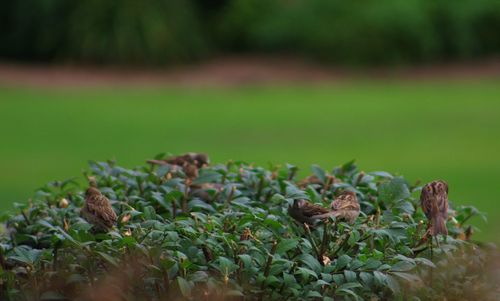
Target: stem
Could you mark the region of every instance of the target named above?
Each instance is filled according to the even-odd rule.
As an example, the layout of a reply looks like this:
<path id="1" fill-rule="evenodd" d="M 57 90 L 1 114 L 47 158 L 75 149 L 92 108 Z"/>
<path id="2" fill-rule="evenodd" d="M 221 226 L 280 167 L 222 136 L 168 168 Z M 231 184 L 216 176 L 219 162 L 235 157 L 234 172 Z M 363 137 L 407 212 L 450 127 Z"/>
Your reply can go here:
<path id="1" fill-rule="evenodd" d="M 58 246 L 56 245 L 53 252 L 54 253 L 53 258 L 53 263 L 52 267 L 53 271 L 56 271 L 57 269 L 58 251 Z"/>
<path id="2" fill-rule="evenodd" d="M 342 241 L 341 239 L 340 243 L 336 243 L 337 247 L 338 246 L 333 253 L 331 257 L 334 257 L 345 245 L 348 241 L 351 232 L 350 231 L 346 233 L 343 236 Z"/>
<path id="3" fill-rule="evenodd" d="M 258 184 L 258 188 L 256 196 L 256 200 L 259 200 L 263 189 L 264 183 L 264 178 L 265 177 L 261 176 Z"/>
<path id="4" fill-rule="evenodd" d="M 468 220 L 472 217 L 476 215 L 475 214 L 471 214 L 469 215 L 465 218 L 464 219 L 460 225 L 463 226 L 466 222 Z"/>
<path id="5" fill-rule="evenodd" d="M 354 187 L 358 186 L 361 181 L 365 175 L 366 174 L 362 171 L 361 171 L 353 184 Z"/>
<path id="6" fill-rule="evenodd" d="M 326 249 L 328 242 L 328 227 L 329 223 L 327 220 L 324 224 L 324 228 L 322 244 L 321 244 L 319 257 L 321 257 L 317 259 L 321 262 L 319 263 L 323 263 L 323 256 L 326 250 Z"/>
<path id="7" fill-rule="evenodd" d="M 177 208 L 176 200 L 174 197 L 172 200 L 172 218 L 174 219 L 176 218 L 176 214 Z"/>
<path id="8" fill-rule="evenodd" d="M 231 189 L 225 203 L 225 207 L 229 206 L 229 205 L 231 202 L 233 198 L 234 193 L 236 189 L 235 186 L 231 186 Z"/>
<path id="9" fill-rule="evenodd" d="M 316 243 L 312 237 L 311 234 L 309 226 L 305 223 L 303 224 L 304 228 L 309 240 L 311 243 L 316 254 L 316 257 L 319 258 L 320 258 L 320 252 L 316 244 Z"/>
<path id="10" fill-rule="evenodd" d="M 190 184 L 189 181 L 186 181 L 185 186 L 184 194 L 182 199 L 182 203 L 181 205 L 183 213 L 187 213 L 187 203 L 189 191 L 190 188 L 189 187 Z"/>
<path id="11" fill-rule="evenodd" d="M 27 224 L 30 225 L 31 223 L 25 213 L 24 210 L 21 210 L 21 213 Z"/>
<path id="12" fill-rule="evenodd" d="M 264 272 L 264 276 L 265 278 L 261 284 L 261 294 L 259 298 L 259 300 L 262 300 L 263 298 L 264 293 L 265 281 L 269 275 L 270 271 L 270 268 L 272 263 L 273 257 L 276 251 L 277 246 L 277 242 L 276 239 L 273 243 L 271 250 L 271 251 L 268 256 Z"/>

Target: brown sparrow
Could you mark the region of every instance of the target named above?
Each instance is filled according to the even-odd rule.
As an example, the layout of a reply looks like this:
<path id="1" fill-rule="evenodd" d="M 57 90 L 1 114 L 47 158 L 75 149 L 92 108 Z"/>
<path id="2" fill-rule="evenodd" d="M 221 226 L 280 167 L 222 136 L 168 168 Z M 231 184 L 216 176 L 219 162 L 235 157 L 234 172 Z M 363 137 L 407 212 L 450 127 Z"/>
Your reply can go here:
<path id="1" fill-rule="evenodd" d="M 183 155 L 171 157 L 166 159 L 165 162 L 171 164 L 180 166 L 184 166 L 187 164 L 191 165 L 195 165 L 198 168 L 204 167 L 204 166 L 208 165 L 210 161 L 209 160 L 208 155 L 200 153 L 188 153 Z"/>
<path id="2" fill-rule="evenodd" d="M 196 153 L 188 153 L 183 155 L 171 157 L 164 160 L 148 160 L 147 162 L 149 163 L 162 165 L 169 164 L 182 167 L 183 170 L 187 177 L 188 178 L 193 179 L 198 177 L 198 169 L 208 165 L 210 161 L 206 154 Z"/>
<path id="3" fill-rule="evenodd" d="M 333 212 L 333 214 L 337 219 L 344 220 L 349 223 L 354 223 L 360 212 L 360 206 L 357 200 L 356 194 L 354 192 L 345 190 L 338 196 L 335 199 L 331 204 L 330 207 Z"/>
<path id="4" fill-rule="evenodd" d="M 428 232 L 433 236 L 440 234 L 447 235 L 448 231 L 446 227 L 446 223 L 448 212 L 448 184 L 444 181 L 438 180 L 427 184 L 423 187 L 420 198 L 422 209 L 429 221 L 429 225 Z"/>
<path id="5" fill-rule="evenodd" d="M 115 224 L 117 220 L 117 216 L 112 207 L 109 200 L 103 195 L 101 193 L 96 187 L 90 186 L 86 192 L 86 197 L 84 206 L 81 210 L 81 214 L 89 223 L 93 225 L 96 231 L 102 232 L 106 232 L 110 230 Z"/>
<path id="6" fill-rule="evenodd" d="M 306 187 L 309 185 L 321 185 L 321 187 L 324 183 L 318 177 L 314 175 L 311 175 L 304 179 L 303 179 L 297 183 L 297 186 L 302 189 L 308 188 Z"/>
<path id="7" fill-rule="evenodd" d="M 288 212 L 290 216 L 296 220 L 301 223 L 305 223 L 310 225 L 314 225 L 316 221 L 321 220 L 327 218 L 330 212 L 328 209 L 316 204 L 314 204 L 302 199 L 295 199 L 293 205 L 288 207 Z"/>

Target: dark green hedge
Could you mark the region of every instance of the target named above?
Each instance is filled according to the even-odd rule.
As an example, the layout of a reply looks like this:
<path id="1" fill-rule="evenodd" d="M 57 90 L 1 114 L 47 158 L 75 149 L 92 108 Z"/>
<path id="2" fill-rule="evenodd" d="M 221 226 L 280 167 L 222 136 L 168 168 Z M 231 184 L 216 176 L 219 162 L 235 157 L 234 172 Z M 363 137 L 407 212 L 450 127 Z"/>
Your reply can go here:
<path id="1" fill-rule="evenodd" d="M 311 168 L 315 178 L 305 181 L 297 178 L 298 167 L 288 164 L 284 166 L 272 165 L 268 169 L 235 161 L 200 168 L 198 177 L 189 179 L 186 167 L 167 165 L 144 165 L 130 170 L 111 162 L 90 162 L 90 174 L 95 178 L 99 189 L 110 201 L 118 218 L 118 224 L 107 233 L 97 233 L 81 215 L 87 185 L 81 186 L 73 179 L 52 182 L 40 188 L 28 202 L 17 205 L 13 214 L 0 214 L 0 300 L 19 301 L 44 300 L 151 300 L 224 300 L 228 301 L 289 300 L 357 301 L 366 300 L 498 300 L 500 291 L 494 277 L 498 270 L 493 263 L 498 261 L 498 253 L 494 246 L 474 241 L 469 223 L 474 216 L 485 216 L 472 206 L 457 206 L 451 202 L 447 224 L 449 236 L 426 239 L 427 222 L 419 201 L 421 186 L 409 184 L 404 178 L 385 172 L 363 172 L 350 162 L 327 171 L 315 165 Z M 298 199 L 304 199 L 326 208 L 342 190 L 355 191 L 362 211 L 353 225 L 333 218 L 310 228 L 294 221 L 287 210 Z"/>
<path id="2" fill-rule="evenodd" d="M 2 19 L 1 39 L 0 56 L 25 60 L 43 60 L 64 59 L 89 62 L 124 63 L 143 64 L 170 63 L 197 59 L 205 54 L 209 43 L 203 33 L 195 5 L 188 0 L 148 0 L 144 1 L 124 0 L 109 0 L 105 1 L 95 0 L 78 1 L 56 0 L 16 0 L 5 3 L 8 12 Z"/>
<path id="3" fill-rule="evenodd" d="M 0 14 L 0 57 L 27 60 L 71 60 L 89 62 L 159 64 L 189 61 L 220 53 L 237 52 L 257 52 L 290 53 L 330 62 L 346 64 L 414 63 L 482 57 L 500 53 L 500 1 L 492 0 L 412 0 L 402 1 L 376 0 L 352 1 L 328 0 L 221 0 L 215 1 L 187 0 L 151 0 L 143 1 L 121 0 L 100 1 L 96 0 L 76 1 L 52 0 L 9 0 L 3 2 Z"/>

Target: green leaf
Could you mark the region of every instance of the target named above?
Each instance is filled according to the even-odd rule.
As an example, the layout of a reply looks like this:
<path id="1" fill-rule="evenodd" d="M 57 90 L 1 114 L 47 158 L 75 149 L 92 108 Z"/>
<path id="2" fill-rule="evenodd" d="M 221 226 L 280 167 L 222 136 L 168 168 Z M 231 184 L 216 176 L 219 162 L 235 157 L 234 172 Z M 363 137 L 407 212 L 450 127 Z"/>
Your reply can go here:
<path id="1" fill-rule="evenodd" d="M 417 263 L 421 264 L 434 268 L 436 268 L 436 265 L 431 261 L 426 258 L 420 257 L 418 257 L 414 259 Z"/>
<path id="2" fill-rule="evenodd" d="M 355 292 L 349 289 L 340 288 L 335 291 L 335 293 L 338 295 L 348 295 L 352 296 L 355 300 L 362 300 Z"/>
<path id="3" fill-rule="evenodd" d="M 279 254 L 283 254 L 292 249 L 294 249 L 296 248 L 298 244 L 298 240 L 294 239 L 282 239 L 278 244 L 276 249 L 276 253 Z"/>
<path id="4" fill-rule="evenodd" d="M 359 276 L 363 283 L 367 286 L 371 286 L 371 285 L 373 282 L 374 277 L 371 273 L 365 272 L 361 272 L 359 275 Z"/>
<path id="5" fill-rule="evenodd" d="M 119 263 L 117 259 L 117 258 L 110 256 L 110 255 L 103 252 L 97 252 L 97 254 L 98 254 L 109 263 L 115 266 L 115 267 L 119 267 Z"/>
<path id="6" fill-rule="evenodd" d="M 252 257 L 250 255 L 244 254 L 237 255 L 243 263 L 245 268 L 251 267 L 252 263 Z"/>
<path id="7" fill-rule="evenodd" d="M 407 281 L 411 283 L 418 284 L 422 282 L 422 280 L 416 275 L 408 273 L 398 272 L 391 272 L 392 275 L 398 276 L 398 277 Z"/>
<path id="8" fill-rule="evenodd" d="M 392 266 L 391 271 L 407 271 L 412 270 L 415 266 L 415 264 L 411 262 L 407 261 L 400 261 L 398 262 Z"/>
<path id="9" fill-rule="evenodd" d="M 308 279 L 310 275 L 311 276 L 315 278 L 318 279 L 318 276 L 314 271 L 307 268 L 302 267 L 298 267 L 297 270 L 299 272 L 300 272 L 304 279 Z"/>
<path id="10" fill-rule="evenodd" d="M 196 184 L 211 183 L 218 183 L 222 179 L 222 175 L 219 172 L 203 168 L 201 169 L 200 170 L 199 175 L 193 182 L 193 184 L 198 185 Z"/>
<path id="11" fill-rule="evenodd" d="M 314 175 L 324 183 L 325 183 L 326 179 L 326 173 L 322 168 L 317 165 L 313 165 L 312 164 L 311 169 Z"/>
<path id="12" fill-rule="evenodd" d="M 231 273 L 233 272 L 239 268 L 233 261 L 225 257 L 221 256 L 219 256 L 216 261 L 218 264 L 218 268 L 220 272 L 224 274 L 227 273 Z"/>
<path id="13" fill-rule="evenodd" d="M 348 282 L 346 283 L 345 283 L 339 286 L 339 289 L 348 289 L 362 287 L 362 285 L 360 283 L 356 282 Z"/>
<path id="14" fill-rule="evenodd" d="M 189 298 L 191 295 L 191 286 L 189 282 L 183 278 L 179 276 L 177 278 L 177 283 L 181 292 L 184 297 Z"/>
<path id="15" fill-rule="evenodd" d="M 213 206 L 199 199 L 193 199 L 188 203 L 188 207 L 191 209 L 199 208 L 211 212 L 216 212 L 216 211 Z"/>
<path id="16" fill-rule="evenodd" d="M 363 266 L 363 269 L 367 270 L 371 270 L 376 269 L 383 264 L 382 263 L 382 262 L 378 260 L 370 258 L 366 262 Z"/>
<path id="17" fill-rule="evenodd" d="M 300 262 L 301 261 L 316 273 L 320 273 L 322 269 L 322 267 L 318 260 L 316 258 L 309 254 L 302 254 L 299 258 Z"/>
<path id="18" fill-rule="evenodd" d="M 308 298 L 321 298 L 323 297 L 319 292 L 315 291 L 309 291 L 306 296 Z"/>
<path id="19" fill-rule="evenodd" d="M 387 281 L 387 275 L 383 273 L 378 271 L 374 271 L 373 274 L 376 281 L 377 285 L 381 286 L 385 286 Z"/>
<path id="20" fill-rule="evenodd" d="M 389 181 L 381 184 L 379 187 L 379 200 L 384 202 L 391 203 L 404 199 L 408 198 L 410 196 L 410 192 L 407 184 L 405 180 L 401 177 L 395 177 Z"/>
<path id="21" fill-rule="evenodd" d="M 399 295 L 401 291 L 400 287 L 397 281 L 392 277 L 390 275 L 386 275 L 386 279 L 385 282 L 387 285 L 395 295 Z"/>
<path id="22" fill-rule="evenodd" d="M 335 266 L 335 270 L 339 271 L 340 270 L 344 268 L 351 262 L 352 258 L 349 256 L 345 254 L 343 255 L 341 255 L 337 260 Z"/>
<path id="23" fill-rule="evenodd" d="M 368 173 L 368 174 L 379 177 L 392 179 L 393 177 L 393 175 L 387 172 L 383 171 L 374 171 L 376 172 L 372 172 Z"/>
<path id="24" fill-rule="evenodd" d="M 355 272 L 348 270 L 344 270 L 344 275 L 347 283 L 348 282 L 353 282 L 357 281 L 357 276 Z"/>

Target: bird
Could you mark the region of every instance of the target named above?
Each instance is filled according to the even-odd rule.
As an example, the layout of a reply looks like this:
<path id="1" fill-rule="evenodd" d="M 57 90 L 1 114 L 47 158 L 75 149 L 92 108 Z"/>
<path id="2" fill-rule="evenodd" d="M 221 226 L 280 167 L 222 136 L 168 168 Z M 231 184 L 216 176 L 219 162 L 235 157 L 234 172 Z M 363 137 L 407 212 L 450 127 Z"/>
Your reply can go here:
<path id="1" fill-rule="evenodd" d="M 167 164 L 178 166 L 182 168 L 187 177 L 193 179 L 198 177 L 198 169 L 207 166 L 210 162 L 209 158 L 207 154 L 199 153 L 185 153 L 187 154 L 176 156 L 170 157 L 166 159 L 162 160 L 148 160 L 147 162 L 149 163 L 162 165 Z"/>
<path id="2" fill-rule="evenodd" d="M 117 220 L 117 216 L 112 207 L 108 198 L 101 193 L 100 190 L 91 183 L 90 187 L 86 190 L 85 199 L 85 203 L 81 210 L 81 216 L 93 225 L 94 229 L 98 232 L 108 232 L 115 225 Z"/>
<path id="3" fill-rule="evenodd" d="M 437 236 L 439 234 L 447 235 L 448 231 L 446 226 L 446 222 L 448 214 L 448 184 L 442 180 L 436 180 L 427 184 L 422 188 L 420 200 L 422 208 L 429 222 L 427 231 L 433 236 Z"/>
<path id="4" fill-rule="evenodd" d="M 330 207 L 333 212 L 333 216 L 340 220 L 344 220 L 352 225 L 354 223 L 360 212 L 360 207 L 355 193 L 351 191 L 345 190 L 338 196 L 334 200 L 331 204 Z"/>
<path id="5" fill-rule="evenodd" d="M 317 221 L 322 220 L 327 218 L 329 213 L 331 213 L 330 210 L 321 206 L 307 201 L 303 199 L 295 199 L 292 205 L 288 207 L 288 211 L 289 215 L 300 223 L 304 223 L 310 225 L 314 225 Z"/>

